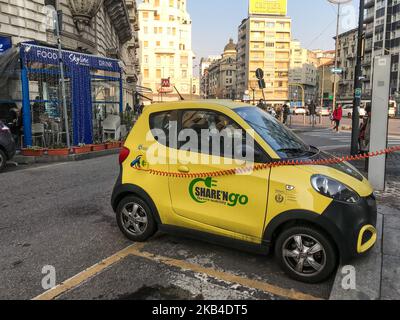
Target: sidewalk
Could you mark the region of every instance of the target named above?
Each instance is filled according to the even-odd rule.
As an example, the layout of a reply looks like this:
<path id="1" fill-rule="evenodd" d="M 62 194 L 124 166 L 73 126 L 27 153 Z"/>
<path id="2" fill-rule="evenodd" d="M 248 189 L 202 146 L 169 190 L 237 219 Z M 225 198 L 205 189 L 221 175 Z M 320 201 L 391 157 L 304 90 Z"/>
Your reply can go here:
<path id="1" fill-rule="evenodd" d="M 343 289 L 342 284 L 343 279 L 346 274 L 342 274 L 343 265 L 339 267 L 331 294 L 330 300 L 400 300 L 400 188 L 400 167 L 399 162 L 400 158 L 399 154 L 393 154 L 388 157 L 387 166 L 387 187 L 385 192 L 376 192 L 378 203 L 378 242 L 374 249 L 366 256 L 355 260 L 352 263 L 356 271 L 356 290 L 347 290 Z M 330 153 L 340 156 L 348 153 L 344 148 Z M 363 161 L 352 163 L 361 170 L 364 166 Z"/>

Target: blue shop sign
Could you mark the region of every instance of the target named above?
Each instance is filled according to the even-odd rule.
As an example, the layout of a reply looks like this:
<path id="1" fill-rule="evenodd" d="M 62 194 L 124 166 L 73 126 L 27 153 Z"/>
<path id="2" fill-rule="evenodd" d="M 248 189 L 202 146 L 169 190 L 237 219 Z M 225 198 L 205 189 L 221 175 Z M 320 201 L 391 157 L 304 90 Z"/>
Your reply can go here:
<path id="1" fill-rule="evenodd" d="M 12 42 L 11 37 L 8 37 L 0 36 L 0 54 L 4 53 L 6 51 L 12 47 Z"/>
<path id="2" fill-rule="evenodd" d="M 101 70 L 110 72 L 119 73 L 119 77 L 114 77 L 112 81 L 119 81 L 120 93 L 120 99 L 119 104 L 121 113 L 123 108 L 122 71 L 118 60 L 76 52 L 63 50 L 62 57 L 64 64 L 67 68 L 67 76 L 70 80 L 70 86 L 72 118 L 73 144 L 77 145 L 81 143 L 89 144 L 93 143 L 93 111 L 92 88 L 92 70 Z M 32 141 L 30 111 L 29 72 L 28 67 L 30 62 L 37 62 L 46 65 L 59 65 L 59 53 L 57 49 L 35 45 L 33 44 L 23 43 L 20 50 L 20 54 L 23 67 L 22 70 L 22 82 L 24 117 L 24 125 L 25 145 L 31 145 Z M 112 77 L 102 76 L 107 79 Z M 36 69 L 38 73 L 42 69 Z"/>
<path id="3" fill-rule="evenodd" d="M 102 70 L 116 72 L 121 72 L 121 69 L 119 65 L 118 60 L 85 54 L 77 53 L 79 52 L 67 51 L 63 50 L 62 52 L 64 64 L 69 67 L 85 67 Z M 21 52 L 22 56 L 25 61 L 31 61 L 40 62 L 46 64 L 56 65 L 59 63 L 58 58 L 58 50 L 51 48 L 27 44 L 23 44 L 21 47 Z"/>

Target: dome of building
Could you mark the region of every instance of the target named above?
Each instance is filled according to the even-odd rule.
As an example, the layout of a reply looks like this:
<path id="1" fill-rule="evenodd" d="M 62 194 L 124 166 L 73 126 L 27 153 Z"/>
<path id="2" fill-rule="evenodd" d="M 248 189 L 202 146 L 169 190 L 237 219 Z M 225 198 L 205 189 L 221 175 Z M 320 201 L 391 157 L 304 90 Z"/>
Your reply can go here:
<path id="1" fill-rule="evenodd" d="M 233 41 L 233 39 L 230 39 L 228 44 L 225 46 L 224 51 L 224 52 L 231 51 L 236 51 L 236 45 Z"/>

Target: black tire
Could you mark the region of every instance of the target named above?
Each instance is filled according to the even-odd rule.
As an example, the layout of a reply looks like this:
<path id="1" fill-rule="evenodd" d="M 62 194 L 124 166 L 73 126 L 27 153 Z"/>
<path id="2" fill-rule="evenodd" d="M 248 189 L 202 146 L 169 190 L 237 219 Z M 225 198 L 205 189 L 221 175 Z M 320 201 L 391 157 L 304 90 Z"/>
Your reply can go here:
<path id="1" fill-rule="evenodd" d="M 338 254 L 335 246 L 330 238 L 325 233 L 314 227 L 310 226 L 295 226 L 281 232 L 275 243 L 275 255 L 277 260 L 282 268 L 288 276 L 295 280 L 307 283 L 318 283 L 322 282 L 330 277 L 336 269 L 338 264 Z M 302 240 L 302 242 L 306 244 L 310 243 L 310 247 L 316 248 L 315 247 L 317 241 L 323 249 L 312 255 L 311 257 L 305 253 L 301 256 L 285 256 L 284 253 L 284 245 L 287 249 L 289 245 L 294 251 L 289 250 L 285 252 L 292 254 L 298 250 L 297 242 L 293 238 L 300 235 Z M 303 272 L 296 271 L 296 266 L 300 265 L 300 259 L 304 260 Z M 319 272 L 308 263 L 309 259 L 312 259 L 312 264 L 319 265 L 320 267 Z M 304 245 L 304 250 L 309 247 Z"/>
<path id="2" fill-rule="evenodd" d="M 0 149 L 0 172 L 6 167 L 7 157 L 5 153 Z"/>
<path id="3" fill-rule="evenodd" d="M 122 233 L 130 240 L 136 242 L 143 242 L 147 240 L 155 234 L 157 230 L 157 227 L 152 210 L 150 208 L 145 201 L 135 196 L 128 196 L 123 198 L 118 205 L 116 212 L 117 221 L 118 225 Z M 142 225 L 143 229 L 141 233 L 137 233 L 135 234 L 134 230 L 136 230 L 130 221 L 130 227 L 127 227 L 128 219 L 124 213 L 124 209 L 129 209 L 132 205 L 132 212 L 135 205 L 139 206 L 139 209 L 137 209 L 137 213 L 142 219 L 145 214 L 147 219 L 147 223 L 145 227 L 143 222 L 138 225 Z"/>

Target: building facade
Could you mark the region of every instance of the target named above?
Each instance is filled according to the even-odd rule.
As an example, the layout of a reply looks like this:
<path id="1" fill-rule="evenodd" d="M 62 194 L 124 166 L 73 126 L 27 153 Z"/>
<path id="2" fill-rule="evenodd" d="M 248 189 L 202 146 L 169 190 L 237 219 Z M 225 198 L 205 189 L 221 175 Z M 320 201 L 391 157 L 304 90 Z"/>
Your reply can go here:
<path id="1" fill-rule="evenodd" d="M 248 18 L 243 20 L 238 30 L 238 42 L 237 47 L 238 53 L 237 64 L 238 68 L 237 75 L 237 93 L 241 98 L 245 95 L 250 94 L 254 91 L 256 100 L 263 98 L 263 93 L 259 88 L 256 76 L 256 70 L 261 67 L 264 71 L 266 86 L 264 90 L 265 98 L 268 103 L 275 104 L 283 104 L 289 99 L 289 79 L 290 57 L 291 31 L 291 19 L 284 15 L 256 14 L 250 14 Z"/>
<path id="2" fill-rule="evenodd" d="M 237 66 L 236 62 L 237 54 L 236 45 L 231 38 L 229 42 L 225 47 L 224 52 L 221 59 L 215 61 L 209 66 L 208 71 L 208 89 L 207 96 L 208 98 L 229 99 L 236 99 L 236 78 Z"/>
<path id="3" fill-rule="evenodd" d="M 332 75 L 331 70 L 335 65 L 334 59 L 328 60 L 324 60 L 318 65 L 317 72 L 317 88 L 316 99 L 319 105 L 327 107 L 333 107 L 333 100 L 334 84 Z"/>
<path id="4" fill-rule="evenodd" d="M 63 11 L 63 21 L 61 33 L 61 39 L 64 49 L 111 58 L 120 59 L 123 65 L 124 77 L 124 88 L 127 92 L 126 97 L 128 102 L 131 98 L 133 91 L 137 81 L 138 64 L 136 47 L 131 44 L 137 42 L 137 32 L 138 28 L 136 2 L 121 0 L 93 0 L 89 1 L 77 0 L 22 0 L 16 1 L 9 0 L 0 2 L 0 37 L 9 38 L 14 46 L 26 41 L 34 41 L 41 45 L 56 46 L 56 40 L 51 23 L 51 8 Z M 125 80 L 129 80 L 129 86 Z"/>
<path id="5" fill-rule="evenodd" d="M 304 91 L 304 102 L 315 101 L 316 97 L 317 73 L 317 61 L 315 53 L 309 50 L 302 48 L 300 42 L 294 39 L 291 43 L 290 65 L 289 76 L 289 95 L 291 101 L 300 102 L 302 99 L 303 89 Z"/>
<path id="6" fill-rule="evenodd" d="M 374 57 L 388 54 L 392 55 L 392 64 L 390 80 L 390 96 L 393 98 L 400 90 L 400 72 L 399 68 L 400 42 L 400 3 L 396 0 L 365 0 L 365 13 L 364 17 L 365 33 L 365 39 L 363 65 L 363 99 L 371 99 L 372 89 L 373 66 L 372 65 Z"/>
<path id="7" fill-rule="evenodd" d="M 177 99 L 178 95 L 175 91 L 174 87 L 183 95 L 190 95 L 193 81 L 193 61 L 194 55 L 192 49 L 192 22 L 189 14 L 186 8 L 188 3 L 184 0 L 144 0 L 138 7 L 140 29 L 139 33 L 140 43 L 141 85 L 153 91 L 153 100 L 158 100 Z M 162 79 L 169 79 L 170 86 L 162 86 Z"/>
<path id="8" fill-rule="evenodd" d="M 6 42 L 10 47 L 4 52 L 4 45 L 0 53 L 0 59 L 12 61 L 19 56 L 21 60 L 21 64 L 14 64 L 15 70 L 7 70 L 1 74 L 0 89 L 0 108 L 11 104 L 24 112 L 24 136 L 31 135 L 30 128 L 40 128 L 43 132 L 43 126 L 53 126 L 53 136 L 66 137 L 60 134 L 64 128 L 60 118 L 64 116 L 62 107 L 60 77 L 58 63 L 57 42 L 54 31 L 53 19 L 55 10 L 62 10 L 61 38 L 63 59 L 65 67 L 65 80 L 67 109 L 71 123 L 70 134 L 74 143 L 92 143 L 103 139 L 102 131 L 104 118 L 111 114 L 115 115 L 123 111 L 128 102 L 132 106 L 136 83 L 138 78 L 136 60 L 136 47 L 131 44 L 137 42 L 137 12 L 135 1 L 115 0 L 9 0 L 0 2 L 0 44 Z M 30 145 L 38 141 L 27 141 Z M 33 117 L 28 116 L 30 109 Z"/>
<path id="9" fill-rule="evenodd" d="M 338 42 L 338 67 L 343 70 L 338 84 L 338 88 L 337 97 L 338 101 L 352 101 L 354 97 L 354 80 L 357 55 L 357 49 L 358 29 L 353 29 L 339 35 Z"/>
<path id="10" fill-rule="evenodd" d="M 221 59 L 221 56 L 209 56 L 206 58 L 201 58 L 199 68 L 200 93 L 200 97 L 204 99 L 207 99 L 209 94 L 209 76 L 208 78 L 209 69 L 210 65 L 215 61 Z"/>

